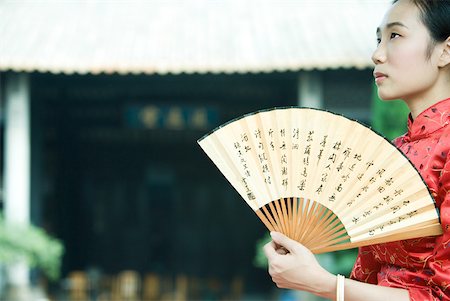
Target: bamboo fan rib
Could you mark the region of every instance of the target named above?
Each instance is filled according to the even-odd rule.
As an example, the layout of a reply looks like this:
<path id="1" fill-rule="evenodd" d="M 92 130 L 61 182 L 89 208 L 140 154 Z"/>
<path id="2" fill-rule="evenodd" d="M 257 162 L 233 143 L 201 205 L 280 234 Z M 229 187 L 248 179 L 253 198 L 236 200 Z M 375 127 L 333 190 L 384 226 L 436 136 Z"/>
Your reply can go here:
<path id="1" fill-rule="evenodd" d="M 198 141 L 202 148 L 269 230 L 279 231 L 300 242 L 316 253 L 350 248 L 378 243 L 431 235 L 440 235 L 442 231 L 434 201 L 418 172 L 405 156 L 387 140 L 358 122 L 330 112 L 314 109 L 291 107 L 265 110 L 243 116 L 218 128 Z"/>

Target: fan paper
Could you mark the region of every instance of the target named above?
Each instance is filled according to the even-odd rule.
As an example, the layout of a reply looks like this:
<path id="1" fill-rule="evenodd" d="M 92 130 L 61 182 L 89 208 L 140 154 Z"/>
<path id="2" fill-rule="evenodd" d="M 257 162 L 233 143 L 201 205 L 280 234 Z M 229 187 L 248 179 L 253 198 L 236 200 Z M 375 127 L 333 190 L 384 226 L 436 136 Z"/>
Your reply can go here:
<path id="1" fill-rule="evenodd" d="M 219 127 L 199 140 L 199 144 L 226 178 L 258 216 L 269 230 L 281 232 L 305 245 L 315 253 L 319 253 L 350 248 L 372 244 L 441 234 L 442 230 L 434 201 L 425 183 L 408 158 L 385 138 L 358 122 L 330 112 L 316 109 L 290 107 L 271 109 L 248 114 Z"/>

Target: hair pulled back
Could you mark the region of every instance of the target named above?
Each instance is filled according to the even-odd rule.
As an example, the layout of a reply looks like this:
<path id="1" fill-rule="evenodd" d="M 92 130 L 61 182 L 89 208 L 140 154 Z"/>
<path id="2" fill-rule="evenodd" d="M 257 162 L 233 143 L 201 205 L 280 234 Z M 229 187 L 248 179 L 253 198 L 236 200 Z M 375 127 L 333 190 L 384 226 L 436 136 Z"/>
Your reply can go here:
<path id="1" fill-rule="evenodd" d="M 450 0 L 408 0 L 417 6 L 420 12 L 421 21 L 425 26 L 427 28 L 434 43 L 444 42 L 450 35 Z M 398 0 L 394 0 L 393 3 L 399 2 Z"/>

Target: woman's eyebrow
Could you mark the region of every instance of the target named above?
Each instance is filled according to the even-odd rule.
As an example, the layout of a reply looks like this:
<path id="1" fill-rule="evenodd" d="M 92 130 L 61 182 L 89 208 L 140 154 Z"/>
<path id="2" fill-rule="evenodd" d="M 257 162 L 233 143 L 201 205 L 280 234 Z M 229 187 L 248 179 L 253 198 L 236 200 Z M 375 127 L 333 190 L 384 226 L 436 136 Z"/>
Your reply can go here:
<path id="1" fill-rule="evenodd" d="M 408 28 L 407 26 L 400 22 L 391 22 L 385 25 L 387 26 L 385 26 L 387 29 L 395 26 L 399 26 L 403 27 Z M 377 27 L 376 33 L 379 34 L 381 31 L 380 27 Z"/>

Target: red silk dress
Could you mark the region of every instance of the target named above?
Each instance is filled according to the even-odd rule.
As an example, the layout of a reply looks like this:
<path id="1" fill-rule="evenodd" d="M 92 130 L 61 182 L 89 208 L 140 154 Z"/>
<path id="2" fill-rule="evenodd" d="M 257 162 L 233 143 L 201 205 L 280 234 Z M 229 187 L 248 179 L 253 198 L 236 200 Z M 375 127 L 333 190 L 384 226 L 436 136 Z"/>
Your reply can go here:
<path id="1" fill-rule="evenodd" d="M 407 289 L 411 300 L 417 301 L 434 300 L 450 300 L 450 192 L 450 139 L 450 98 L 437 103 L 420 114 L 414 121 L 410 118 L 408 122 L 408 133 L 394 140 L 394 144 L 409 158 L 423 177 L 431 192 L 440 211 L 441 221 L 444 232 L 443 236 L 433 237 L 428 237 L 361 247 L 350 277 L 363 282 L 384 286 Z"/>

